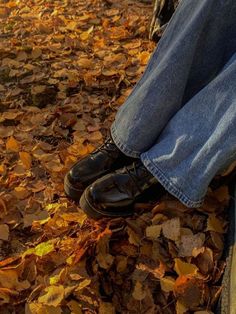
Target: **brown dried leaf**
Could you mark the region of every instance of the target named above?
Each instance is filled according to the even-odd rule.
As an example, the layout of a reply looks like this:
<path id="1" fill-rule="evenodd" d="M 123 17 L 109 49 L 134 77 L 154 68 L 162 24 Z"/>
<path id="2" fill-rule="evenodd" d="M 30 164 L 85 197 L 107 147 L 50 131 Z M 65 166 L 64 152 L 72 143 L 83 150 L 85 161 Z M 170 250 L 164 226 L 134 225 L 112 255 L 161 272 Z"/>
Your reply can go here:
<path id="1" fill-rule="evenodd" d="M 8 240 L 9 236 L 9 229 L 8 225 L 4 224 L 0 224 L 0 239 L 6 241 Z"/>
<path id="2" fill-rule="evenodd" d="M 180 235 L 180 219 L 178 218 L 175 218 L 168 220 L 162 224 L 162 227 L 163 235 L 167 238 L 171 240 L 176 241 L 179 239 Z"/>
<path id="3" fill-rule="evenodd" d="M 146 293 L 145 288 L 142 284 L 141 282 L 137 281 L 135 284 L 134 290 L 132 294 L 132 295 L 134 299 L 139 301 L 143 300 L 146 296 Z"/>

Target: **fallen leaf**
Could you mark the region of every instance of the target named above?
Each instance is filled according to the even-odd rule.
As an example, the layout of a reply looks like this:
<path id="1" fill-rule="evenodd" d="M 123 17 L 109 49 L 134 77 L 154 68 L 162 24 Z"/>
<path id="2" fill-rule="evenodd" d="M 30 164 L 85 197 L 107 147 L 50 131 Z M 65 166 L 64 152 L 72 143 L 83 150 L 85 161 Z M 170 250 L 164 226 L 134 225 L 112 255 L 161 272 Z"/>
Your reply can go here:
<path id="1" fill-rule="evenodd" d="M 215 214 L 209 214 L 209 216 L 207 222 L 207 231 L 214 231 L 220 233 L 224 233 L 226 232 L 225 227 L 225 221 L 221 220 L 218 218 L 217 218 Z"/>
<path id="2" fill-rule="evenodd" d="M 29 170 L 31 168 L 32 160 L 31 155 L 27 152 L 19 152 L 19 155 L 22 162 L 25 168 Z"/>
<path id="3" fill-rule="evenodd" d="M 54 245 L 50 242 L 52 241 L 46 241 L 48 242 L 43 242 L 37 245 L 34 250 L 34 254 L 41 257 L 53 251 L 54 249 Z"/>
<path id="4" fill-rule="evenodd" d="M 25 308 L 25 314 L 62 314 L 62 310 L 61 307 L 57 306 L 58 307 L 44 305 L 39 303 L 33 302 L 35 303 L 26 303 Z M 80 314 L 79 312 L 78 314 Z"/>
<path id="5" fill-rule="evenodd" d="M 142 284 L 141 282 L 137 281 L 135 284 L 134 290 L 132 294 L 132 295 L 134 299 L 139 301 L 143 300 L 146 296 L 146 293 L 145 288 Z"/>
<path id="6" fill-rule="evenodd" d="M 44 289 L 45 294 L 41 296 L 38 298 L 38 302 L 46 305 L 55 307 L 59 306 L 64 298 L 64 295 L 65 291 L 63 286 L 61 285 L 57 285 L 59 286 L 53 285 L 55 286 L 50 286 Z"/>
<path id="7" fill-rule="evenodd" d="M 160 235 L 162 228 L 162 226 L 160 225 L 153 225 L 146 228 L 146 235 L 149 239 L 150 238 L 154 240 L 157 239 Z"/>
<path id="8" fill-rule="evenodd" d="M 175 264 L 174 268 L 177 273 L 179 276 L 184 275 L 196 275 L 198 271 L 198 267 L 196 265 L 189 263 L 184 262 L 180 259 L 179 258 L 175 258 Z"/>
<path id="9" fill-rule="evenodd" d="M 183 314 L 187 313 L 188 309 L 187 307 L 186 307 L 177 300 L 176 305 L 176 314 Z"/>
<path id="10" fill-rule="evenodd" d="M 7 151 L 14 152 L 18 152 L 20 149 L 20 145 L 17 141 L 12 135 L 7 141 L 6 143 L 6 147 Z"/>
<path id="11" fill-rule="evenodd" d="M 161 288 L 164 292 L 170 292 L 174 290 L 175 283 L 175 279 L 169 276 L 165 276 L 167 277 L 160 278 L 160 282 Z"/>
<path id="12" fill-rule="evenodd" d="M 187 309 L 191 309 L 195 308 L 201 304 L 203 295 L 204 293 L 204 282 L 190 276 L 179 276 L 176 280 L 174 288 L 174 292 L 175 296 L 180 303 L 184 305 Z"/>
<path id="13" fill-rule="evenodd" d="M 14 192 L 14 194 L 18 199 L 22 200 L 27 198 L 31 193 L 28 189 L 22 186 L 17 186 L 19 187 L 15 187 Z"/>
<path id="14" fill-rule="evenodd" d="M 68 302 L 67 305 L 71 311 L 71 314 L 83 314 L 82 309 L 80 304 L 74 300 L 72 300 Z"/>
<path id="15" fill-rule="evenodd" d="M 179 252 L 179 256 L 185 257 L 188 256 L 192 256 L 192 252 L 194 248 L 200 248 L 203 246 L 205 239 L 205 234 L 203 233 L 197 233 L 199 234 L 191 235 L 182 235 L 180 239 Z"/>
<path id="16" fill-rule="evenodd" d="M 6 241 L 8 240 L 9 236 L 9 229 L 8 225 L 4 224 L 0 224 L 0 239 Z"/>
<path id="17" fill-rule="evenodd" d="M 116 313 L 114 305 L 112 303 L 104 302 L 100 302 L 98 314 L 114 314 Z"/>
<path id="18" fill-rule="evenodd" d="M 162 224 L 162 227 L 163 235 L 167 238 L 171 240 L 176 241 L 179 239 L 180 235 L 180 219 L 178 218 L 175 218 L 168 220 Z"/>

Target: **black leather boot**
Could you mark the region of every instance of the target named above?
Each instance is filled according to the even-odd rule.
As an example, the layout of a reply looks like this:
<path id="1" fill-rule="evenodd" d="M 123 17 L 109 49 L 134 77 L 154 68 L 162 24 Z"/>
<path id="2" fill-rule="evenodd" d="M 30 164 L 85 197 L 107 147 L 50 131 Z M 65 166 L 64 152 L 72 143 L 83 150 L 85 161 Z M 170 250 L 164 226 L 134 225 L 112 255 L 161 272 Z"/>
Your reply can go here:
<path id="1" fill-rule="evenodd" d="M 119 150 L 111 138 L 109 137 L 101 147 L 96 150 L 73 165 L 69 172 L 65 175 L 64 184 L 65 193 L 70 197 L 76 201 L 79 201 L 81 195 L 86 187 L 100 177 L 101 177 L 108 173 L 120 168 L 124 166 L 133 163 L 134 159 L 126 156 Z"/>
<path id="2" fill-rule="evenodd" d="M 133 214 L 133 205 L 148 189 L 157 183 L 156 179 L 144 166 L 140 161 L 136 161 L 131 165 L 118 170 L 113 173 L 108 174 L 97 180 L 87 187 L 81 197 L 80 202 L 81 207 L 87 215 L 95 219 L 101 218 L 105 216 L 112 217 L 128 216 Z"/>

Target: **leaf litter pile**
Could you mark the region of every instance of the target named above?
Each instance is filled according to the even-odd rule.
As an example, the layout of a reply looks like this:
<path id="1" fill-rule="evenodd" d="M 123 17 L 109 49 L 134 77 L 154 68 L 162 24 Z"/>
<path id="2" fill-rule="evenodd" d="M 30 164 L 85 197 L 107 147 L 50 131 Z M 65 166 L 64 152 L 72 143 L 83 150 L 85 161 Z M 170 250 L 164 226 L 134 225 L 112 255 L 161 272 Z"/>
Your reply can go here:
<path id="1" fill-rule="evenodd" d="M 212 312 L 221 292 L 221 280 L 225 265 L 222 255 L 224 244 L 224 235 L 227 230 L 226 210 L 229 198 L 227 188 L 222 185 L 216 192 L 210 190 L 203 206 L 197 210 L 189 209 L 168 194 L 161 199 L 137 205 L 136 215 L 126 219 L 104 219 L 97 222 L 87 218 L 77 205 L 66 198 L 63 189 L 63 177 L 75 161 L 96 149 L 104 140 L 118 108 L 124 101 L 143 72 L 155 45 L 147 39 L 152 10 L 151 5 L 135 1 L 64 0 L 6 1 L 0 0 L 0 9 L 0 162 L 0 313 L 52 314 L 69 313 L 75 314 L 84 313 L 112 314 L 117 313 L 189 313 L 208 314 Z"/>

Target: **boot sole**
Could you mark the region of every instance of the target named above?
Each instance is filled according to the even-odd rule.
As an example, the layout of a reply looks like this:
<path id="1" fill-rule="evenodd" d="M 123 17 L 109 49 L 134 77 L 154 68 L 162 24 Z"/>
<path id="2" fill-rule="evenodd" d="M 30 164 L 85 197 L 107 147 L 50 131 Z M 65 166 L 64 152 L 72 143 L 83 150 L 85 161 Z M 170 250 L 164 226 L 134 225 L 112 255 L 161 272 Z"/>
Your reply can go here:
<path id="1" fill-rule="evenodd" d="M 133 207 L 129 206 L 129 208 L 126 208 L 122 207 L 122 210 L 116 209 L 115 208 L 114 212 L 109 212 L 103 211 L 94 207 L 89 201 L 88 196 L 88 190 L 86 189 L 82 195 L 79 203 L 82 210 L 90 217 L 94 219 L 98 219 L 106 217 L 126 217 L 130 216 L 134 214 L 134 210 Z"/>

